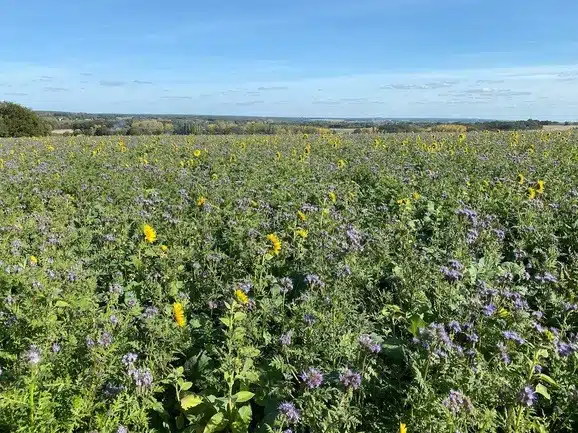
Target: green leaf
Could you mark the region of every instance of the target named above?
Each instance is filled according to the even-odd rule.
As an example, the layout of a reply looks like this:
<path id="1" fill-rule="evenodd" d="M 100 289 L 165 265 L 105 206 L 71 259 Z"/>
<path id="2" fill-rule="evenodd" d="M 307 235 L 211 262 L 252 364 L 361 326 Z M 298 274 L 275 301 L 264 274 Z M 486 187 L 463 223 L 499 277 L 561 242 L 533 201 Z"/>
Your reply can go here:
<path id="1" fill-rule="evenodd" d="M 248 401 L 253 398 L 255 394 L 251 392 L 247 391 L 241 391 L 237 393 L 233 396 L 233 399 L 238 403 L 242 403 Z"/>
<path id="2" fill-rule="evenodd" d="M 181 390 L 184 391 L 185 391 L 189 390 L 192 386 L 193 385 L 192 382 L 185 382 L 181 384 Z"/>
<path id="3" fill-rule="evenodd" d="M 245 313 L 241 312 L 236 312 L 234 315 L 234 319 L 237 321 L 241 321 L 245 319 L 248 316 Z"/>
<path id="4" fill-rule="evenodd" d="M 181 406 L 182 409 L 186 411 L 187 410 L 195 407 L 202 403 L 202 398 L 194 394 L 190 394 L 182 398 L 180 402 Z"/>
<path id="5" fill-rule="evenodd" d="M 415 338 L 418 335 L 419 329 L 423 328 L 427 325 L 426 324 L 422 317 L 416 314 L 415 314 L 410 318 L 410 322 L 409 331 Z"/>
<path id="6" fill-rule="evenodd" d="M 223 412 L 218 412 L 210 418 L 209 422 L 208 422 L 203 431 L 203 433 L 212 433 L 217 432 L 223 430 L 226 426 L 228 422 Z"/>
<path id="7" fill-rule="evenodd" d="M 251 405 L 246 405 L 239 408 L 231 425 L 231 429 L 232 433 L 247 433 L 248 429 L 251 422 L 252 414 Z"/>
<path id="8" fill-rule="evenodd" d="M 551 399 L 550 394 L 549 394 L 547 389 L 544 385 L 540 384 L 539 383 L 536 387 L 536 392 L 544 397 L 548 400 L 550 400 Z"/>
<path id="9" fill-rule="evenodd" d="M 556 381 L 552 378 L 549 376 L 545 374 L 539 374 L 538 376 L 540 380 L 545 382 L 555 387 L 558 387 L 558 385 Z"/>
<path id="10" fill-rule="evenodd" d="M 64 308 L 65 307 L 70 307 L 70 304 L 65 301 L 61 300 L 57 300 L 55 304 L 56 307 L 60 307 Z"/>
<path id="11" fill-rule="evenodd" d="M 228 317 L 221 317 L 220 320 L 225 326 L 230 327 L 231 325 L 231 319 Z"/>

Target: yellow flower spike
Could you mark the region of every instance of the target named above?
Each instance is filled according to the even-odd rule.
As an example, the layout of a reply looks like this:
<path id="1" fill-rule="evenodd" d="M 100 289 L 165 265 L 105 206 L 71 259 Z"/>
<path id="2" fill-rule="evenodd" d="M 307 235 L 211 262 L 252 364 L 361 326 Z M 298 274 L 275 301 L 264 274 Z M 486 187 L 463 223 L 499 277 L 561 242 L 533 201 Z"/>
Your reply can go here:
<path id="1" fill-rule="evenodd" d="M 520 185 L 524 184 L 525 180 L 525 179 L 524 175 L 520 173 L 517 178 Z"/>
<path id="2" fill-rule="evenodd" d="M 148 243 L 154 243 L 157 237 L 157 234 L 154 228 L 148 224 L 143 225 L 143 232 L 145 239 Z"/>
<path id="3" fill-rule="evenodd" d="M 299 210 L 297 213 L 298 218 L 302 221 L 306 221 L 307 217 L 303 212 Z"/>
<path id="4" fill-rule="evenodd" d="M 539 180 L 537 181 L 536 192 L 539 194 L 543 194 L 545 189 L 545 185 L 543 180 Z"/>
<path id="5" fill-rule="evenodd" d="M 36 266 L 38 263 L 38 258 L 33 255 L 31 256 L 30 256 L 29 260 L 32 265 Z"/>
<path id="6" fill-rule="evenodd" d="M 306 239 L 308 236 L 308 231 L 304 229 L 300 228 L 295 231 L 295 232 L 298 236 L 304 239 Z"/>
<path id="7" fill-rule="evenodd" d="M 528 187 L 528 198 L 531 200 L 535 199 L 536 195 L 536 190 L 534 188 L 530 187 L 529 189 Z"/>
<path id="8" fill-rule="evenodd" d="M 197 201 L 197 206 L 202 207 L 206 202 L 206 198 L 202 196 L 200 196 Z"/>
<path id="9" fill-rule="evenodd" d="M 242 304 L 245 305 L 249 302 L 249 299 L 246 293 L 240 289 L 236 289 L 234 293 L 234 296 L 237 301 Z"/>
<path id="10" fill-rule="evenodd" d="M 337 197 L 335 193 L 336 192 L 330 191 L 328 194 L 328 196 L 333 203 L 335 203 L 337 199 Z"/>
<path id="11" fill-rule="evenodd" d="M 274 255 L 279 255 L 281 248 L 282 244 L 280 240 L 276 234 L 272 233 L 267 236 L 267 238 L 271 244 L 271 248 L 269 252 Z"/>
<path id="12" fill-rule="evenodd" d="M 201 155 L 201 150 L 197 149 L 193 152 L 193 155 L 196 157 L 200 157 Z"/>
<path id="13" fill-rule="evenodd" d="M 182 304 L 177 302 L 173 304 L 173 316 L 175 321 L 180 328 L 184 327 L 186 325 L 186 321 L 184 311 Z"/>
<path id="14" fill-rule="evenodd" d="M 400 422 L 400 424 L 399 433 L 407 433 L 407 428 L 405 423 Z"/>

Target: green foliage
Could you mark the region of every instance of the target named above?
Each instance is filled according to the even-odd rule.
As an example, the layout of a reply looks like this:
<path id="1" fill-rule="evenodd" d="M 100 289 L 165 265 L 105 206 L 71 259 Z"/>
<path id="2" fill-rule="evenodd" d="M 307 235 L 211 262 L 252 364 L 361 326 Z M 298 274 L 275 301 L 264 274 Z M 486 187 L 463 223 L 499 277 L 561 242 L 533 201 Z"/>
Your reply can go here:
<path id="1" fill-rule="evenodd" d="M 36 137 L 45 136 L 49 134 L 51 130 L 50 125 L 31 110 L 17 104 L 9 102 L 0 102 L 0 137 Z"/>
<path id="2" fill-rule="evenodd" d="M 575 282 L 578 275 L 578 170 L 578 134 L 574 133 L 462 133 L 453 134 L 188 136 L 19 138 L 0 141 L 0 432 L 269 432 L 322 433 L 397 432 L 402 421 L 410 432 L 455 432 L 519 433 L 576 431 L 578 420 L 578 296 Z"/>

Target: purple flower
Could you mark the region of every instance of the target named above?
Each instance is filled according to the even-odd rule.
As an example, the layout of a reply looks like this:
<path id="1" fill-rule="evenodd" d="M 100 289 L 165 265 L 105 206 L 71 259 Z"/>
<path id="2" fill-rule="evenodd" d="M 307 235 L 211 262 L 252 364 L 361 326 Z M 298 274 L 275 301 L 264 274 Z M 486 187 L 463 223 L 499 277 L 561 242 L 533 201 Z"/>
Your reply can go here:
<path id="1" fill-rule="evenodd" d="M 151 371 L 148 369 L 129 369 L 129 373 L 133 378 L 137 387 L 141 389 L 150 388 L 152 385 L 153 379 Z"/>
<path id="2" fill-rule="evenodd" d="M 59 343 L 56 342 L 52 344 L 52 352 L 55 353 L 59 353 L 61 349 L 61 347 Z"/>
<path id="3" fill-rule="evenodd" d="M 381 350 L 381 345 L 373 340 L 373 339 L 370 335 L 366 334 L 362 334 L 359 338 L 359 343 L 368 350 L 373 353 L 379 353 Z"/>
<path id="4" fill-rule="evenodd" d="M 577 304 L 573 304 L 568 302 L 565 302 L 564 305 L 564 309 L 566 312 L 575 311 L 578 309 L 578 305 Z"/>
<path id="5" fill-rule="evenodd" d="M 556 349 L 558 353 L 560 356 L 565 357 L 570 356 L 576 349 L 574 345 L 568 343 L 557 341 L 556 342 Z"/>
<path id="6" fill-rule="evenodd" d="M 310 274 L 305 277 L 305 282 L 312 287 L 313 287 L 317 286 L 321 288 L 325 286 L 325 284 L 320 278 L 320 277 L 314 274 Z"/>
<path id="7" fill-rule="evenodd" d="M 128 433 L 128 428 L 122 425 L 119 425 L 117 429 L 116 433 Z"/>
<path id="8" fill-rule="evenodd" d="M 87 337 L 86 338 L 86 346 L 90 348 L 94 346 L 95 344 L 94 339 L 89 336 Z"/>
<path id="9" fill-rule="evenodd" d="M 447 408 L 453 413 L 456 414 L 463 411 L 470 412 L 473 408 L 470 400 L 462 392 L 454 390 L 450 390 L 448 397 L 443 401 L 443 405 Z"/>
<path id="10" fill-rule="evenodd" d="M 107 347 L 111 345 L 112 343 L 112 336 L 111 334 L 107 332 L 103 332 L 101 336 L 98 339 L 98 344 L 104 347 Z"/>
<path id="11" fill-rule="evenodd" d="M 111 323 L 115 325 L 118 324 L 118 319 L 116 315 L 111 315 L 109 319 Z"/>
<path id="12" fill-rule="evenodd" d="M 238 283 L 238 288 L 247 294 L 249 293 L 252 287 L 252 283 L 249 281 L 245 281 Z"/>
<path id="13" fill-rule="evenodd" d="M 306 324 L 311 326 L 312 325 L 316 322 L 317 319 L 316 318 L 313 314 L 308 313 L 304 314 L 304 315 L 303 319 Z"/>
<path id="14" fill-rule="evenodd" d="M 541 367 L 543 366 L 537 365 L 534 368 L 534 373 L 538 374 L 542 373 L 543 368 Z"/>
<path id="15" fill-rule="evenodd" d="M 292 339 L 293 330 L 291 330 L 285 333 L 280 336 L 279 340 L 282 345 L 287 346 L 291 345 Z"/>
<path id="16" fill-rule="evenodd" d="M 312 367 L 307 370 L 302 372 L 300 377 L 303 382 L 305 382 L 306 386 L 310 389 L 318 388 L 323 382 L 324 378 L 322 373 L 318 370 Z"/>
<path id="17" fill-rule="evenodd" d="M 496 307 L 494 304 L 488 304 L 483 307 L 483 314 L 488 317 L 490 317 L 495 313 L 497 308 Z"/>
<path id="18" fill-rule="evenodd" d="M 448 325 L 448 328 L 455 333 L 458 333 L 462 331 L 461 325 L 457 321 L 453 320 L 455 321 L 451 321 Z"/>
<path id="19" fill-rule="evenodd" d="M 340 374 L 339 378 L 341 382 L 346 388 L 350 388 L 356 391 L 360 387 L 362 379 L 360 373 L 355 372 L 347 368 L 343 373 Z"/>
<path id="20" fill-rule="evenodd" d="M 30 364 L 35 365 L 39 363 L 41 359 L 41 353 L 39 348 L 35 345 L 31 345 L 29 349 L 25 354 L 24 356 L 25 358 Z"/>
<path id="21" fill-rule="evenodd" d="M 469 244 L 471 244 L 475 242 L 479 236 L 479 232 L 478 231 L 474 229 L 469 229 L 466 236 L 466 242 Z"/>
<path id="22" fill-rule="evenodd" d="M 500 354 L 502 361 L 505 365 L 509 365 L 511 363 L 511 359 L 508 352 L 506 346 L 502 343 L 498 343 L 497 347 L 500 352 Z"/>
<path id="23" fill-rule="evenodd" d="M 287 293 L 293 289 L 293 282 L 290 278 L 286 277 L 284 277 L 280 279 L 281 293 L 287 294 L 285 293 Z"/>
<path id="24" fill-rule="evenodd" d="M 279 405 L 278 409 L 282 415 L 284 415 L 289 423 L 298 423 L 300 419 L 300 413 L 293 403 L 289 402 L 283 402 Z"/>
<path id="25" fill-rule="evenodd" d="M 138 358 L 138 355 L 134 353 L 129 352 L 122 357 L 122 362 L 126 367 L 130 366 L 136 362 Z"/>
<path id="26" fill-rule="evenodd" d="M 151 319 L 157 315 L 158 314 L 158 310 L 156 307 L 152 306 L 148 306 L 143 313 L 142 316 L 145 319 Z"/>
<path id="27" fill-rule="evenodd" d="M 537 401 L 537 394 L 536 394 L 534 389 L 530 386 L 526 386 L 519 392 L 518 396 L 518 400 L 521 404 L 525 406 L 530 407 Z"/>
<path id="28" fill-rule="evenodd" d="M 459 271 L 455 269 L 451 269 L 445 266 L 444 266 L 440 268 L 440 272 L 443 274 L 445 279 L 449 282 L 455 282 L 463 278 L 463 275 Z"/>
<path id="29" fill-rule="evenodd" d="M 502 332 L 503 336 L 508 340 L 514 341 L 515 342 L 520 345 L 524 344 L 525 343 L 525 339 L 520 336 L 517 332 L 509 330 L 505 331 Z"/>

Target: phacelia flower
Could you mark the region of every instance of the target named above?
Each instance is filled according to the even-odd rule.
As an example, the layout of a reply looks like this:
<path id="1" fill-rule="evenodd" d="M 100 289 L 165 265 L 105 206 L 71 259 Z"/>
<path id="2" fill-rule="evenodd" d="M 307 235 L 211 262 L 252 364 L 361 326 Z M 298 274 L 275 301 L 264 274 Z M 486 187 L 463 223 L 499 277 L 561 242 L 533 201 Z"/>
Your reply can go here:
<path id="1" fill-rule="evenodd" d="M 360 373 L 355 372 L 347 368 L 343 373 L 340 374 L 339 379 L 342 384 L 347 388 L 351 389 L 356 390 L 360 387 L 362 379 Z"/>
<path id="2" fill-rule="evenodd" d="M 519 392 L 518 397 L 518 401 L 523 405 L 527 407 L 531 407 L 537 400 L 537 395 L 533 387 L 529 386 L 526 386 Z"/>
<path id="3" fill-rule="evenodd" d="M 310 389 L 318 388 L 323 382 L 324 378 L 323 374 L 318 370 L 312 367 L 307 370 L 302 372 L 300 377 L 302 381 L 306 384 L 306 386 Z"/>
<path id="4" fill-rule="evenodd" d="M 293 424 L 299 422 L 300 418 L 300 413 L 293 403 L 289 402 L 282 402 L 278 408 L 279 412 L 286 418 L 288 422 Z"/>

